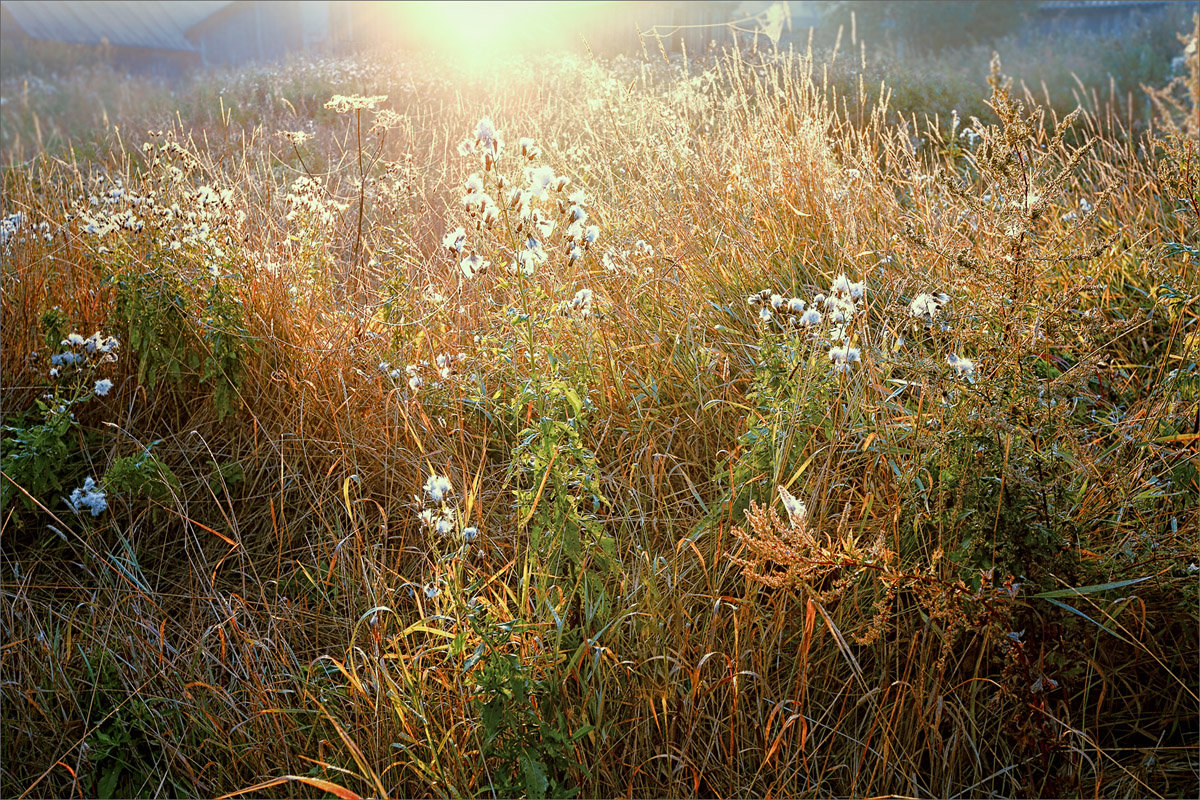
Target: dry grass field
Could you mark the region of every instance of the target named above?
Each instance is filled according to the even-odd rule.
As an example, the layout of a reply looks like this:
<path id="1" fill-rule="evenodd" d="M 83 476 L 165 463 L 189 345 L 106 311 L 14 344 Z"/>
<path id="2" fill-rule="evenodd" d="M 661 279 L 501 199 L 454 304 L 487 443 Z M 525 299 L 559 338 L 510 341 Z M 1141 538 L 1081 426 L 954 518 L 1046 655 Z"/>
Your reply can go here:
<path id="1" fill-rule="evenodd" d="M 399 55 L 254 67 L 170 86 L 93 67 L 3 78 L 0 398 L 3 402 L 0 794 L 9 797 L 648 796 L 1195 797 L 1200 786 L 1200 554 L 1198 550 L 1198 55 L 1193 27 L 1181 77 L 1126 98 L 1082 87 L 1075 100 L 1024 90 L 999 61 L 974 89 L 980 112 L 919 114 L 813 52 L 734 51 L 690 62 L 651 51 L 645 59 L 529 58 L 477 76 Z"/>

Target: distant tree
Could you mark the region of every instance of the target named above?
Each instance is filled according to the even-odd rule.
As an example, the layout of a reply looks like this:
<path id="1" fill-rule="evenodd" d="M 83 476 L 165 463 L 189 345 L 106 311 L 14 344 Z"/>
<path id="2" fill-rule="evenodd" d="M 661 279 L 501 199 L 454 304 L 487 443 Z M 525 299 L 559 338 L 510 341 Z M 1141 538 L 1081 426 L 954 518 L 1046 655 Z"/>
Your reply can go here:
<path id="1" fill-rule="evenodd" d="M 933 53 L 956 47 L 990 42 L 1018 30 L 1038 5 L 1035 0 L 869 0 L 840 0 L 826 4 L 823 15 L 825 21 L 835 26 L 842 25 L 849 32 L 852 12 L 858 37 L 872 43 L 895 39 L 919 53 Z"/>

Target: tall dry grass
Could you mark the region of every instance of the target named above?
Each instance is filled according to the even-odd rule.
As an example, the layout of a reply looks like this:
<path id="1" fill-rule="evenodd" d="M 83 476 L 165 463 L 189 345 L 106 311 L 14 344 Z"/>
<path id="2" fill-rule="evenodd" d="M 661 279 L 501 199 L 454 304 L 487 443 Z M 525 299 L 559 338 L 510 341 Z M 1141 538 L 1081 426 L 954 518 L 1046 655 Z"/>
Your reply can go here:
<path id="1" fill-rule="evenodd" d="M 159 104 L 127 88 L 117 110 L 71 103 L 27 125 L 54 97 L 89 94 L 89 73 L 6 102 L 4 213 L 13 217 L 3 259 L 4 479 L 2 792 L 11 796 L 426 795 L 1194 796 L 1197 787 L 1196 140 L 1134 134 L 1112 104 L 1061 121 L 995 75 L 989 119 L 892 124 L 885 103 L 835 95 L 815 58 L 732 52 L 707 68 L 676 61 L 526 61 L 481 78 L 405 61 L 324 62 L 214 76 Z M 866 290 L 829 307 L 813 329 L 768 310 L 772 293 L 815 307 L 843 273 Z M 529 164 L 571 178 L 570 188 L 508 205 Z M 459 148 L 484 117 L 507 139 L 494 167 Z M 442 240 L 458 225 L 490 269 L 469 279 Z M 499 207 L 490 227 L 459 202 L 472 172 Z M 120 339 L 115 364 L 59 340 L 97 330 Z M 547 258 L 529 275 L 506 270 L 531 232 L 544 240 Z M 95 515 L 69 498 L 88 476 L 105 488 L 107 507 Z M 601 237 L 587 248 L 568 230 L 576 205 Z M 856 347 L 848 372 L 830 370 L 829 349 Z M 947 295 L 929 315 L 910 310 L 918 294 Z M 83 356 L 51 378 L 51 355 Z M 451 492 L 427 492 L 430 476 L 447 476 Z M 807 508 L 770 516 L 792 494 Z M 541 149 L 533 161 L 519 154 L 519 136 Z M 342 114 L 326 100 L 354 94 Z"/>

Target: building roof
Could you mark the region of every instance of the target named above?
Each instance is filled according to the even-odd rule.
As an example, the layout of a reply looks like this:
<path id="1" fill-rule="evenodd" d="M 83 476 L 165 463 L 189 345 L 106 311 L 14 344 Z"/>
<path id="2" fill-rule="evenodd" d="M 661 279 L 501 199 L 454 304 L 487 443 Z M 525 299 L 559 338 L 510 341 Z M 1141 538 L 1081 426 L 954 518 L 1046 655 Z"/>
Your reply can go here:
<path id="1" fill-rule="evenodd" d="M 171 2 L 156 0 L 3 0 L 3 5 L 23 31 L 31 38 L 77 44 L 98 45 L 106 41 L 113 46 L 192 52 L 198 49 L 185 35 L 188 30 L 211 15 L 231 4 L 232 0 L 190 0 L 186 2 Z"/>

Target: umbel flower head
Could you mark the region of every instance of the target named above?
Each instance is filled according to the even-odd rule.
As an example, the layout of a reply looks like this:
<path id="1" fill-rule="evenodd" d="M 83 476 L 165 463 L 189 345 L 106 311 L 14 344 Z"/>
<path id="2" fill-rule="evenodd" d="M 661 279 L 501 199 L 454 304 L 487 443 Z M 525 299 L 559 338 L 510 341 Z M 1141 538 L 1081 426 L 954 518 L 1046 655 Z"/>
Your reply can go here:
<path id="1" fill-rule="evenodd" d="M 370 96 L 354 95 L 334 95 L 325 105 L 325 109 L 330 109 L 337 113 L 346 113 L 361 110 L 374 110 L 379 103 L 387 100 L 387 95 Z"/>

